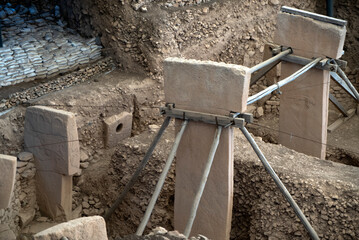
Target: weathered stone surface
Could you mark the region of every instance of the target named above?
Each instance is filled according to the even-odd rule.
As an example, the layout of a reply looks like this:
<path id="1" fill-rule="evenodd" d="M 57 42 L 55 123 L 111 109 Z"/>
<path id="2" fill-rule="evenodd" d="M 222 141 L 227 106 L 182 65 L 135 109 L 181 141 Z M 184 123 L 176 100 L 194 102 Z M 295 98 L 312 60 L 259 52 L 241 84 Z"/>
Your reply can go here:
<path id="1" fill-rule="evenodd" d="M 67 176 L 52 172 L 44 171 L 37 171 L 36 175 L 37 193 L 37 199 L 40 210 L 43 214 L 54 219 L 67 219 L 71 218 L 72 202 L 72 176 Z"/>
<path id="2" fill-rule="evenodd" d="M 119 141 L 131 136 L 132 124 L 132 114 L 128 112 L 122 112 L 122 113 L 110 117 L 104 120 L 105 134 L 105 141 L 106 147 L 113 147 L 117 145 Z"/>
<path id="3" fill-rule="evenodd" d="M 291 83 L 281 88 L 282 93 L 280 101 L 279 128 L 280 128 L 279 137 L 279 143 L 287 147 L 303 153 L 323 159 L 325 159 L 327 136 L 329 93 L 330 77 L 329 72 L 316 69 L 312 69 Z M 300 65 L 289 63 L 282 63 L 282 77 L 285 78 L 302 67 Z"/>
<path id="4" fill-rule="evenodd" d="M 4 224 L 0 224 L 0 240 L 15 240 L 16 238 L 15 234 L 14 233 L 8 226 Z"/>
<path id="5" fill-rule="evenodd" d="M 191 236 L 202 234 L 214 240 L 220 240 L 229 239 L 231 226 L 233 190 L 233 129 L 229 128 L 223 130 L 210 173 L 200 203 L 192 229 Z M 216 126 L 197 122 L 190 122 L 183 136 L 177 152 L 176 163 L 175 207 L 174 224 L 176 230 L 183 232 L 186 224 L 188 220 L 195 194 L 199 187 L 200 180 L 204 170 L 215 133 Z"/>
<path id="6" fill-rule="evenodd" d="M 38 233 L 34 236 L 34 240 L 46 240 L 59 239 L 63 237 L 67 237 L 68 239 L 85 240 L 92 239 L 107 240 L 106 224 L 103 218 L 99 216 L 94 216 L 92 217 L 85 217 L 72 220 L 68 222 L 62 223 Z"/>
<path id="7" fill-rule="evenodd" d="M 31 161 L 33 158 L 33 154 L 30 152 L 22 152 L 18 154 L 18 160 L 25 162 Z"/>
<path id="8" fill-rule="evenodd" d="M 250 76 L 247 67 L 237 65 L 205 61 L 189 60 L 177 58 L 167 58 L 164 62 L 164 75 L 165 81 L 164 85 L 165 97 L 166 102 L 171 103 L 175 103 L 177 108 L 187 109 L 188 110 L 199 111 L 216 114 L 228 114 L 229 111 L 244 112 L 246 108 L 248 95 Z"/>
<path id="9" fill-rule="evenodd" d="M 278 13 L 277 20 L 277 28 L 275 32 L 274 41 L 277 44 L 292 47 L 294 51 L 294 54 L 310 58 L 314 56 L 317 57 L 321 56 L 325 57 L 327 56 L 335 59 L 342 57 L 344 43 L 346 32 L 346 28 L 335 25 L 334 24 L 326 23 L 306 17 L 285 13 Z"/>
<path id="10" fill-rule="evenodd" d="M 0 154 L 0 172 L 1 170 L 0 179 L 0 209 L 3 209 L 8 207 L 11 201 L 12 193 L 13 193 L 16 174 L 16 168 L 17 158 L 12 156 Z"/>
<path id="11" fill-rule="evenodd" d="M 316 69 L 311 69 L 300 77 L 282 88 L 283 94 L 280 101 L 280 114 L 279 126 L 280 124 L 279 143 L 284 145 L 297 151 L 301 152 L 324 159 L 326 149 L 328 114 L 328 103 L 330 79 L 329 72 Z M 305 17 L 284 13 L 278 13 L 277 26 L 275 37 L 275 43 L 293 47 L 295 54 L 310 58 L 317 57 L 326 57 L 339 58 L 342 54 L 343 46 L 345 38 L 346 28 Z M 304 66 L 288 63 L 282 63 L 282 78 L 287 77 Z"/>
<path id="12" fill-rule="evenodd" d="M 22 209 L 19 214 L 20 221 L 21 227 L 24 227 L 30 223 L 33 219 L 35 215 L 35 209 L 33 208 L 29 208 L 27 209 Z"/>
<path id="13" fill-rule="evenodd" d="M 42 106 L 36 106 L 27 108 L 25 119 L 25 130 L 24 135 L 26 148 L 34 154 L 36 166 L 38 170 L 45 171 L 51 171 L 66 175 L 74 175 L 79 169 L 80 159 L 80 155 L 76 120 L 74 114 L 64 111 Z"/>

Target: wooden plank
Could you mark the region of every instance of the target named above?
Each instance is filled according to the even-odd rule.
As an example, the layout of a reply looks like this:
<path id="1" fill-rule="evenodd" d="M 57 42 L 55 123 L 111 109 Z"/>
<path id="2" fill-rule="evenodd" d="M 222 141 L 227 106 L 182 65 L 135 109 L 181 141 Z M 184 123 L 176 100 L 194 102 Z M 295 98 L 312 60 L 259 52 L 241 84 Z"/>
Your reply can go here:
<path id="1" fill-rule="evenodd" d="M 338 119 L 328 127 L 327 131 L 330 133 L 332 132 L 340 126 L 345 122 L 352 118 L 355 114 L 356 113 L 356 109 L 350 109 L 348 112 L 348 117 L 342 117 Z"/>

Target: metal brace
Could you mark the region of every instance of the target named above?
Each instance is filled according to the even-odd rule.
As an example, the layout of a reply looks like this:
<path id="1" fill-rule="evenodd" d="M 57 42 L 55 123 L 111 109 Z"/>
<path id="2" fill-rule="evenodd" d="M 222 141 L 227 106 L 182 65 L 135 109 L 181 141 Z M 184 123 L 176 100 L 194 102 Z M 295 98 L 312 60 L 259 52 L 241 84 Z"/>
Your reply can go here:
<path id="1" fill-rule="evenodd" d="M 228 116 L 217 115 L 213 114 L 206 113 L 179 109 L 175 108 L 175 104 L 167 103 L 165 107 L 161 107 L 160 110 L 161 114 L 170 117 L 178 119 L 185 120 L 197 121 L 215 125 L 224 127 L 228 127 L 230 126 L 240 128 L 244 127 L 245 122 L 249 123 L 253 121 L 253 115 L 248 113 L 240 113 L 230 112 Z"/>
<path id="2" fill-rule="evenodd" d="M 347 62 L 342 60 L 335 60 L 335 63 L 332 59 L 326 58 L 328 59 L 324 59 L 318 64 L 314 67 L 316 68 L 333 72 L 337 72 L 337 70 L 338 66 L 345 69 L 347 65 Z M 313 60 L 311 59 L 299 56 L 292 54 L 289 55 L 285 56 L 280 60 L 284 61 L 294 63 L 301 65 L 305 65 L 311 62 Z M 272 55 L 276 55 L 281 52 L 287 49 L 291 48 L 286 46 L 281 46 L 273 44 L 269 44 L 272 49 Z"/>

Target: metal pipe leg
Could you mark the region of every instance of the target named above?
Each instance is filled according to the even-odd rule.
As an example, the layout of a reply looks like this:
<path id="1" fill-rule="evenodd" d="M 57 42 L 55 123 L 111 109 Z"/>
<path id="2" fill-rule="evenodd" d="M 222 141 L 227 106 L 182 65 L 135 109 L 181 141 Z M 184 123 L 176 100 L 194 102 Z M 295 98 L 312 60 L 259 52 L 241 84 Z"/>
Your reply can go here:
<path id="1" fill-rule="evenodd" d="M 167 175 L 169 171 L 175 156 L 181 139 L 188 123 L 188 120 L 186 120 L 182 122 L 182 126 L 176 137 L 171 151 L 159 179 L 149 204 L 147 208 L 144 216 L 136 232 L 136 235 L 140 236 L 142 235 L 151 215 L 152 212 L 159 195 L 161 191 Z"/>
<path id="2" fill-rule="evenodd" d="M 265 96 L 270 94 L 274 91 L 287 84 L 298 78 L 300 76 L 306 72 L 310 69 L 314 67 L 315 67 L 316 64 L 320 62 L 321 58 L 317 58 L 305 66 L 288 77 L 282 80 L 277 83 L 272 85 L 258 93 L 248 97 L 247 104 L 248 105 L 253 103 L 259 100 Z"/>
<path id="3" fill-rule="evenodd" d="M 357 101 L 358 103 L 359 101 L 359 94 L 355 88 L 347 77 L 343 70 L 339 67 L 338 68 L 338 72 L 340 76 L 341 76 L 348 86 L 354 95 Z"/>
<path id="4" fill-rule="evenodd" d="M 287 55 L 292 53 L 292 49 L 288 49 L 286 50 L 271 58 L 270 58 L 255 66 L 254 66 L 251 68 L 249 70 L 250 73 L 253 73 L 265 67 Z"/>
<path id="5" fill-rule="evenodd" d="M 116 201 L 113 205 L 104 216 L 105 221 L 106 220 L 110 219 L 109 218 L 118 207 L 123 200 L 127 193 L 134 184 L 136 181 L 141 172 L 146 165 L 154 149 L 159 141 L 165 130 L 168 126 L 171 120 L 171 117 L 166 117 L 160 129 L 150 146 L 139 166 L 125 187 L 125 188 Z"/>
<path id="6" fill-rule="evenodd" d="M 290 204 L 297 215 L 313 240 L 319 240 L 319 238 L 316 232 L 311 225 L 301 210 L 284 185 L 274 171 L 265 157 L 252 137 L 245 127 L 244 127 L 240 129 L 244 135 L 247 139 L 251 145 L 253 149 L 261 161 L 264 166 L 264 167 L 273 179 L 283 195 Z"/>
<path id="7" fill-rule="evenodd" d="M 219 142 L 221 133 L 222 131 L 222 127 L 218 125 L 215 135 L 214 140 L 211 147 L 207 163 L 206 164 L 200 183 L 199 188 L 195 196 L 193 204 L 190 213 L 189 219 L 187 223 L 184 231 L 184 235 L 188 238 L 190 234 L 194 220 L 195 219 L 200 200 L 204 190 L 207 180 L 214 158 Z"/>

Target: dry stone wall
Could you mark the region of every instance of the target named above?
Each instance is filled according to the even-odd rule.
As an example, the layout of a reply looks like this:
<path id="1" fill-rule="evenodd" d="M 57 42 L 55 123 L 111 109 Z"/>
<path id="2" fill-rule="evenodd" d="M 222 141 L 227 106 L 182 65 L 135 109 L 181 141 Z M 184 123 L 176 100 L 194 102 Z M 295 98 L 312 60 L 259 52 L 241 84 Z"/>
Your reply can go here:
<path id="1" fill-rule="evenodd" d="M 0 48 L 0 56 L 2 61 L 0 63 L 0 87 L 12 85 L 23 82 L 46 78 L 53 76 L 61 72 L 66 72 L 79 66 L 101 58 L 101 46 L 96 45 L 95 38 L 87 39 L 81 37 L 65 27 L 66 23 L 59 19 L 58 13 L 52 14 L 49 12 L 39 14 L 34 6 L 27 8 L 23 6 L 19 8 L 8 4 L 0 7 L 0 17 L 2 22 L 3 48 Z M 32 9 L 36 10 L 36 14 L 31 12 Z"/>
<path id="2" fill-rule="evenodd" d="M 9 227 L 11 231 L 17 235 L 21 227 L 25 227 L 35 217 L 36 211 L 38 208 L 36 201 L 36 193 L 35 176 L 36 170 L 33 155 L 28 152 L 21 152 L 17 157 L 17 162 L 16 179 L 14 189 L 9 207 L 4 209 L 0 209 L 0 225 Z M 1 234 L 0 232 L 0 239 L 3 239 Z"/>

